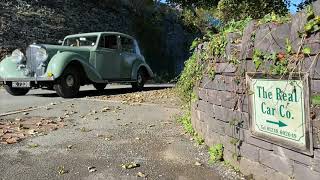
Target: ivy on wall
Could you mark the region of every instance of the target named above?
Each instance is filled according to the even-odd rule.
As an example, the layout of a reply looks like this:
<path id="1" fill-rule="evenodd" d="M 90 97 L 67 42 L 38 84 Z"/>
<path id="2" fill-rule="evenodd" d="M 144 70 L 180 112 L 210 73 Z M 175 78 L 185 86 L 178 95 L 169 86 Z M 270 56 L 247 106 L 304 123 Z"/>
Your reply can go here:
<path id="1" fill-rule="evenodd" d="M 188 123 L 184 122 L 184 124 L 189 124 L 188 128 L 190 129 L 191 119 L 190 115 L 192 101 L 196 99 L 194 88 L 198 86 L 204 75 L 213 80 L 216 75 L 216 66 L 217 60 L 223 59 L 228 63 L 235 67 L 239 70 L 246 61 L 246 59 L 240 59 L 239 52 L 230 52 L 226 53 L 226 50 L 228 43 L 237 44 L 241 43 L 241 39 L 237 42 L 231 42 L 228 38 L 229 33 L 234 33 L 242 37 L 243 31 L 251 20 L 252 19 L 248 18 L 240 21 L 231 21 L 220 29 L 218 33 L 208 32 L 201 38 L 196 39 L 193 43 L 190 49 L 194 51 L 193 54 L 188 61 L 186 61 L 184 70 L 179 79 L 176 89 L 183 103 L 183 108 L 186 113 L 184 118 L 189 121 Z M 292 44 L 288 38 L 285 42 L 285 47 L 283 51 L 271 53 L 262 51 L 263 50 L 253 48 L 253 54 L 252 61 L 257 71 L 272 75 L 279 75 L 283 77 L 293 72 L 301 72 L 305 62 L 306 57 L 310 58 L 313 51 L 306 43 L 306 39 L 318 32 L 320 32 L 320 16 L 316 16 L 310 6 L 307 10 L 307 21 L 302 31 L 297 33 L 301 40 L 298 48 L 295 52 Z M 291 21 L 291 17 L 287 15 L 285 16 L 279 16 L 274 13 L 270 13 L 260 20 L 256 21 L 256 26 L 272 23 L 273 24 L 280 25 Z M 245 84 L 245 76 L 244 72 L 238 71 L 235 78 L 237 84 Z M 320 54 L 320 52 L 311 58 L 313 59 L 308 72 L 317 60 Z M 231 144 L 237 147 L 237 143 L 239 143 L 239 139 L 234 139 Z M 255 32 L 252 32 L 251 41 L 255 41 Z M 232 126 L 237 126 L 240 124 L 230 120 Z M 237 149 L 235 149 L 234 157 L 238 159 Z M 235 92 L 235 97 L 239 96 Z"/>

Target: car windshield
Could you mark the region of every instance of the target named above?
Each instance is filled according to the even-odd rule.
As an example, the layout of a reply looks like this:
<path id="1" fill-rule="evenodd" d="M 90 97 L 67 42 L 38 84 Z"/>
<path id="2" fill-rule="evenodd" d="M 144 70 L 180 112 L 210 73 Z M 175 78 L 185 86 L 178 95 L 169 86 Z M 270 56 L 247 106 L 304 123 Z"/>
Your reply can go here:
<path id="1" fill-rule="evenodd" d="M 65 46 L 78 47 L 82 47 L 87 46 L 91 47 L 96 45 L 97 40 L 97 36 L 79 36 L 81 37 L 76 37 L 68 38 L 65 40 L 63 45 Z"/>

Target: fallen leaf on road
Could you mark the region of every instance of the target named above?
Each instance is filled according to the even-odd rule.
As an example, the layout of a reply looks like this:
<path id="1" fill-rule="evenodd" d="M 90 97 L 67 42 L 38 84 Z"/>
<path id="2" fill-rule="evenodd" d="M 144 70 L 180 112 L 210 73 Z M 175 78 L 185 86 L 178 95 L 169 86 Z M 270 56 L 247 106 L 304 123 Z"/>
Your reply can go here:
<path id="1" fill-rule="evenodd" d="M 14 144 L 18 142 L 19 138 L 15 137 L 12 137 L 7 139 L 4 141 L 8 144 Z"/>
<path id="2" fill-rule="evenodd" d="M 79 129 L 81 130 L 79 131 L 84 132 L 90 132 L 91 130 L 84 127 L 83 127 Z"/>
<path id="3" fill-rule="evenodd" d="M 37 123 L 36 124 L 37 127 L 42 126 L 42 122 L 39 122 Z"/>
<path id="4" fill-rule="evenodd" d="M 94 114 L 97 114 L 97 111 L 95 110 L 90 111 Z"/>
<path id="5" fill-rule="evenodd" d="M 141 172 L 140 172 L 138 172 L 137 175 L 138 177 L 142 177 L 143 178 L 147 176 L 143 173 Z"/>
<path id="6" fill-rule="evenodd" d="M 14 120 L 19 122 L 23 120 L 20 118 L 17 118 Z"/>
<path id="7" fill-rule="evenodd" d="M 107 107 L 105 108 L 100 112 L 107 112 L 111 110 L 109 107 Z"/>
<path id="8" fill-rule="evenodd" d="M 67 169 L 66 171 L 64 166 L 60 166 L 59 165 L 58 170 L 59 175 L 61 175 L 65 174 L 69 172 Z"/>
<path id="9" fill-rule="evenodd" d="M 131 169 L 135 168 L 140 167 L 140 166 L 141 165 L 136 163 L 132 162 L 130 163 L 122 164 L 121 167 L 125 169 Z"/>
<path id="10" fill-rule="evenodd" d="M 88 170 L 90 173 L 98 171 L 96 169 L 96 167 L 90 167 L 92 166 L 88 167 Z"/>
<path id="11" fill-rule="evenodd" d="M 48 107 L 44 108 L 47 110 L 51 110 L 53 108 Z"/>
<path id="12" fill-rule="evenodd" d="M 101 138 L 105 136 L 101 134 L 100 134 L 95 135 L 99 138 Z"/>
<path id="13" fill-rule="evenodd" d="M 105 137 L 106 142 L 107 141 L 111 141 L 113 137 L 112 135 L 109 135 Z"/>
<path id="14" fill-rule="evenodd" d="M 28 147 L 31 148 L 35 148 L 39 147 L 39 144 L 29 144 Z"/>
<path id="15" fill-rule="evenodd" d="M 33 135 L 37 134 L 37 131 L 34 129 L 32 129 L 28 131 L 28 134 Z"/>

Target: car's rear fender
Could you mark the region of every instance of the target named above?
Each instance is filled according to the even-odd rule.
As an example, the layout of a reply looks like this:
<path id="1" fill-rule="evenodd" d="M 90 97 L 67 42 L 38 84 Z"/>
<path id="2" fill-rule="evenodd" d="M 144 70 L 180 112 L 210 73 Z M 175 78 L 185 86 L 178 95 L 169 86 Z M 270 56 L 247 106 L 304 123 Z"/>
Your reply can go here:
<path id="1" fill-rule="evenodd" d="M 53 75 L 55 79 L 60 77 L 64 71 L 66 67 L 70 65 L 78 64 L 80 63 L 88 79 L 94 82 L 104 82 L 104 81 L 99 73 L 95 70 L 93 66 L 89 64 L 87 60 L 80 55 L 76 53 L 70 52 L 60 52 L 62 53 L 58 53 L 54 56 L 53 56 L 48 65 L 47 72 L 47 74 L 51 74 Z"/>
<path id="2" fill-rule="evenodd" d="M 131 79 L 133 80 L 137 80 L 137 74 L 139 70 L 140 69 L 141 69 L 145 70 L 150 79 L 151 79 L 155 76 L 154 75 L 151 69 L 148 64 L 144 63 L 136 63 L 133 65 Z"/>

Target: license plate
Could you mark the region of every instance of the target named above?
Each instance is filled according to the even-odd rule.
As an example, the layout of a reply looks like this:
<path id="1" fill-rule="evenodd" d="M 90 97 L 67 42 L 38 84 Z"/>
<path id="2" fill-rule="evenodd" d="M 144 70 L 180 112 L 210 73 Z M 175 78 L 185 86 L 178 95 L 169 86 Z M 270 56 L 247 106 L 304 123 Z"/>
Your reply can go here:
<path id="1" fill-rule="evenodd" d="M 27 88 L 31 87 L 30 84 L 30 82 L 12 82 L 12 87 L 17 88 Z"/>

